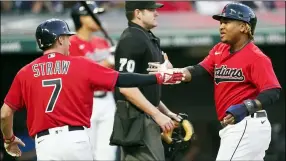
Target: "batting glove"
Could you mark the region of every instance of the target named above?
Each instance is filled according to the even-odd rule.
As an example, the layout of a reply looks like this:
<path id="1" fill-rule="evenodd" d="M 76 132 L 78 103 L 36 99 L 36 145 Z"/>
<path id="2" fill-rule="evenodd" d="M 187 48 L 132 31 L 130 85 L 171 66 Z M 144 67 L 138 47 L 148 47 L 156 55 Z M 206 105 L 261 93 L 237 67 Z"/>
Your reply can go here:
<path id="1" fill-rule="evenodd" d="M 185 75 L 181 70 L 169 69 L 168 70 L 162 71 L 158 73 L 155 74 L 157 79 L 157 83 L 160 84 L 177 84 L 181 83 L 181 81 L 185 80 Z"/>

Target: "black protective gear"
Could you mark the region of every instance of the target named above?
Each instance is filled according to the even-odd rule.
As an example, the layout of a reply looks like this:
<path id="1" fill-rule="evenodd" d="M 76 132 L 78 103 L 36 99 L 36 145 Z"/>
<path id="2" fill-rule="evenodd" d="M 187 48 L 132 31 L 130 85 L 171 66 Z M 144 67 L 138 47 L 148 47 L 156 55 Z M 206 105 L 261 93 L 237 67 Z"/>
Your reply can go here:
<path id="1" fill-rule="evenodd" d="M 161 135 L 164 142 L 163 143 L 165 150 L 166 158 L 171 161 L 177 160 L 177 156 L 181 154 L 184 155 L 189 149 L 191 145 L 191 142 L 195 139 L 194 128 L 190 121 L 188 119 L 188 115 L 184 113 L 179 113 L 179 116 L 183 119 L 179 122 L 175 122 L 175 123 L 177 127 L 173 130 L 170 132 L 166 133 L 162 133 Z"/>
<path id="2" fill-rule="evenodd" d="M 52 46 L 58 37 L 62 35 L 74 35 L 75 33 L 70 31 L 68 24 L 64 21 L 59 19 L 50 19 L 43 22 L 37 27 L 36 32 L 35 34 L 37 43 L 40 49 L 44 50 Z"/>
<path id="3" fill-rule="evenodd" d="M 240 3 L 234 2 L 235 3 L 230 3 L 226 5 L 223 9 L 221 14 L 213 15 L 213 19 L 220 21 L 221 18 L 226 18 L 230 19 L 239 20 L 245 22 L 249 24 L 251 28 L 251 32 L 253 36 L 257 22 L 257 18 L 254 12 L 251 8 L 246 5 Z"/>

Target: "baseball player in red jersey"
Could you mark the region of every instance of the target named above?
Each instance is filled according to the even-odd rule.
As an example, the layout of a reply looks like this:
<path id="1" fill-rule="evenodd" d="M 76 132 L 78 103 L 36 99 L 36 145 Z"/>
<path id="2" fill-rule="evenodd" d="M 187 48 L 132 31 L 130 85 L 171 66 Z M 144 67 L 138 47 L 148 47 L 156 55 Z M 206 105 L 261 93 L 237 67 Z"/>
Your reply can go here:
<path id="1" fill-rule="evenodd" d="M 197 76 L 207 73 L 214 78 L 214 95 L 215 103 L 218 119 L 221 123 L 223 127 L 219 133 L 221 140 L 219 149 L 216 160 L 263 160 L 265 153 L 269 146 L 271 139 L 271 126 L 266 113 L 265 109 L 279 99 L 281 87 L 272 68 L 271 60 L 252 42 L 257 19 L 252 9 L 245 5 L 238 3 L 230 3 L 225 6 L 221 14 L 212 16 L 214 19 L 220 21 L 220 34 L 221 42 L 213 47 L 206 58 L 197 65 L 187 67 L 182 69 L 186 75 L 186 81 L 190 81 Z M 163 65 L 159 65 L 154 63 L 149 64 L 155 68 L 153 69 L 149 68 L 148 70 L 154 72 L 165 68 L 170 63 L 167 59 Z"/>
<path id="2" fill-rule="evenodd" d="M 36 30 L 36 38 L 38 45 L 44 52 L 42 56 L 25 66 L 18 72 L 14 79 L 9 91 L 5 98 L 4 103 L 1 109 L 1 129 L 4 139 L 4 146 L 8 154 L 15 156 L 21 156 L 21 152 L 18 145 L 25 145 L 22 141 L 13 134 L 13 116 L 15 111 L 20 109 L 26 106 L 27 112 L 27 126 L 30 137 L 35 137 L 37 158 L 39 160 L 93 160 L 91 144 L 85 128 L 90 128 L 90 119 L 92 112 L 92 107 L 94 90 L 99 89 L 110 91 L 116 86 L 123 87 L 132 87 L 144 85 L 159 84 L 177 84 L 182 80 L 183 74 L 179 72 L 173 72 L 169 70 L 158 74 L 152 75 L 135 74 L 129 73 L 121 74 L 116 71 L 102 66 L 93 61 L 83 57 L 73 57 L 69 56 L 69 47 L 70 45 L 69 36 L 73 35 L 66 22 L 58 19 L 50 19 L 40 24 Z M 165 122 L 165 126 L 172 127 L 173 122 Z"/>
<path id="3" fill-rule="evenodd" d="M 71 16 L 73 20 L 77 34 L 70 37 L 71 46 L 70 47 L 70 56 L 84 56 L 106 67 L 114 67 L 114 57 L 111 53 L 111 47 L 106 39 L 98 36 L 94 36 L 93 33 L 98 31 L 99 27 L 82 5 L 78 3 L 74 5 L 71 12 Z M 117 146 L 110 146 L 109 141 L 112 131 L 116 106 L 114 98 L 112 92 L 102 91 L 97 91 L 94 93 L 93 104 L 93 109 L 91 119 L 91 127 L 87 130 L 92 143 L 94 156 L 94 160 L 116 160 L 116 156 Z M 90 9 L 96 14 L 100 14 L 104 12 L 104 9 L 97 6 L 95 2 L 91 1 L 88 1 L 87 4 Z"/>

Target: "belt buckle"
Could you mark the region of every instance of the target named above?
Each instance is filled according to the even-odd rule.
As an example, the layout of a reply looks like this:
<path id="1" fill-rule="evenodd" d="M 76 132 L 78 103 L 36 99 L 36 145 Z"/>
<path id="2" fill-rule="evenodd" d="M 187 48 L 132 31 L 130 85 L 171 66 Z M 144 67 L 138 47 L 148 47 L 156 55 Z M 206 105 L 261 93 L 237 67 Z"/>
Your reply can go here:
<path id="1" fill-rule="evenodd" d="M 253 118 L 256 118 L 267 117 L 267 113 L 264 111 L 258 111 L 254 113 L 250 116 Z"/>

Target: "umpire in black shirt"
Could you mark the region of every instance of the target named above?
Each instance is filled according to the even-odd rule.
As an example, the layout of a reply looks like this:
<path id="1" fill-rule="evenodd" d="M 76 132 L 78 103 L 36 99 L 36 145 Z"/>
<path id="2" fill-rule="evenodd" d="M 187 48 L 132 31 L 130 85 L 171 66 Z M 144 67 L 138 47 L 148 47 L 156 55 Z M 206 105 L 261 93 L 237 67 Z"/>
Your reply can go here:
<path id="1" fill-rule="evenodd" d="M 111 138 L 111 144 L 120 145 L 121 147 L 121 160 L 165 160 L 164 151 L 161 138 L 161 131 L 166 132 L 171 131 L 175 126 L 172 120 L 180 121 L 180 118 L 174 113 L 169 110 L 161 101 L 161 85 L 151 85 L 137 88 L 117 88 L 115 92 L 115 96 L 117 103 L 117 111 L 115 115 L 115 119 L 113 131 Z M 158 25 L 156 19 L 158 15 L 157 8 L 163 7 L 163 4 L 157 3 L 154 1 L 126 1 L 125 5 L 126 15 L 128 22 L 128 27 L 123 32 L 117 45 L 115 53 L 115 69 L 121 72 L 126 72 L 143 73 L 147 74 L 148 62 L 154 62 L 163 63 L 164 59 L 160 46 L 160 41 L 150 30 Z"/>

